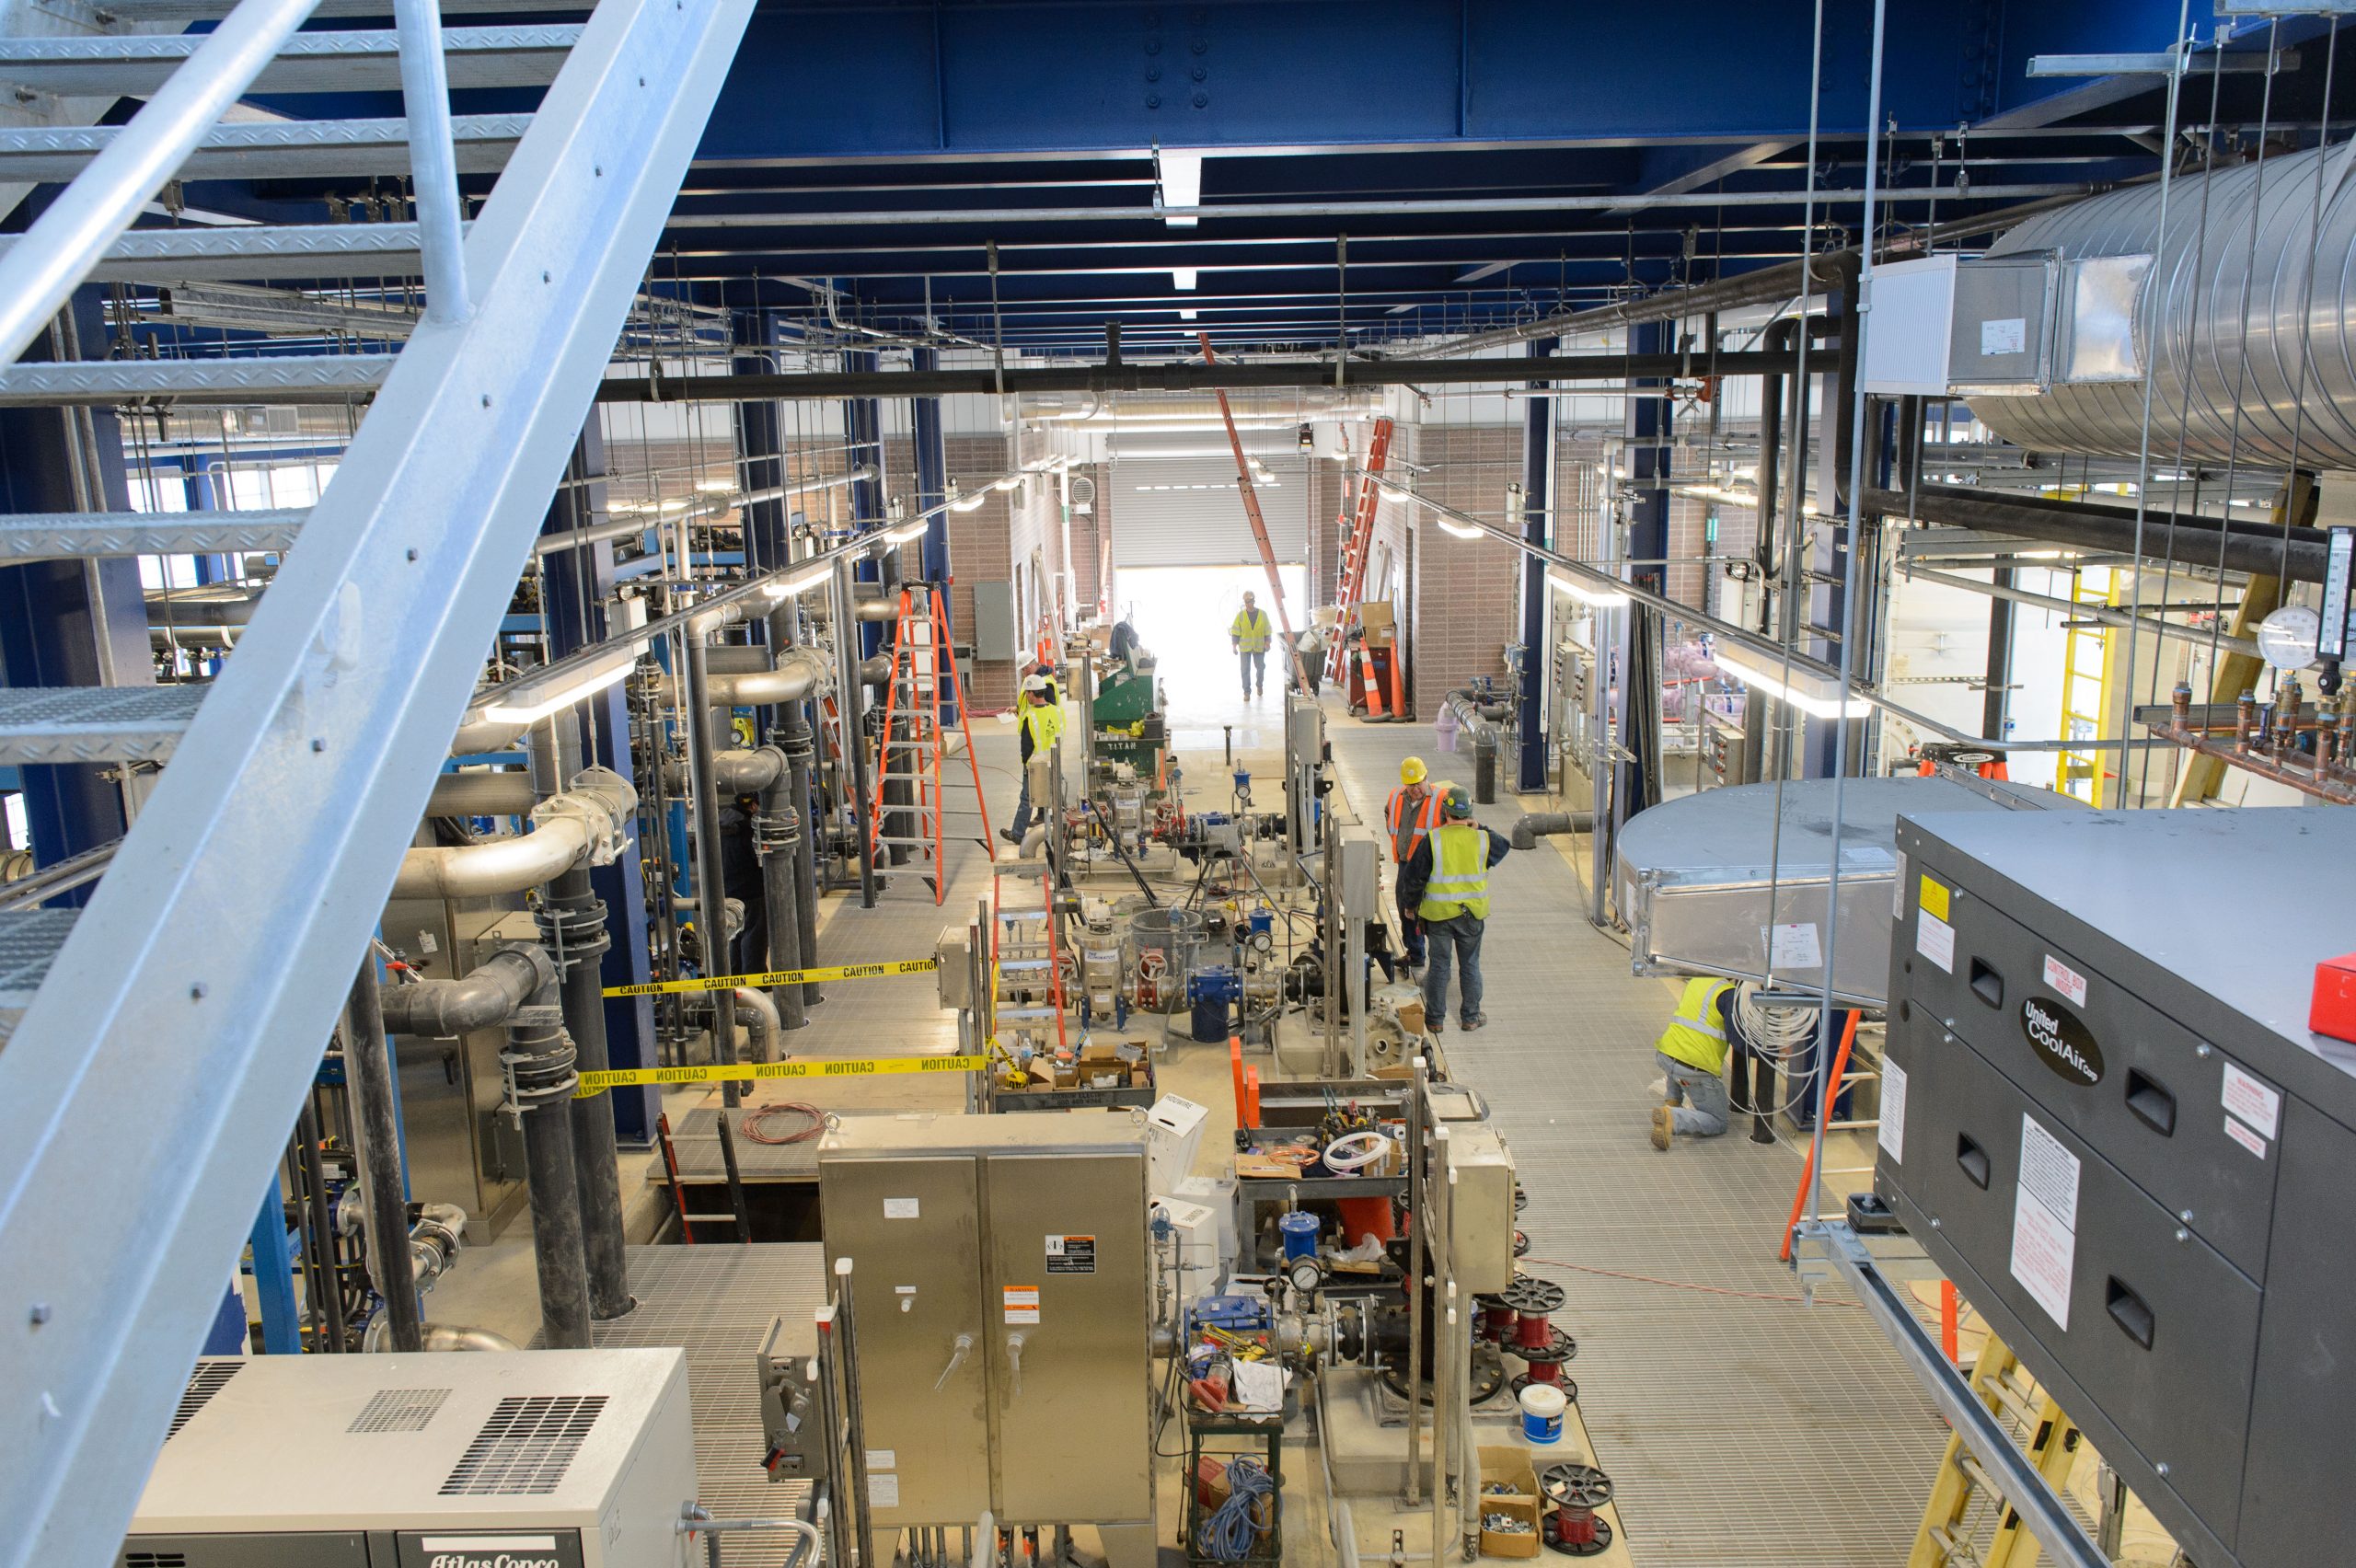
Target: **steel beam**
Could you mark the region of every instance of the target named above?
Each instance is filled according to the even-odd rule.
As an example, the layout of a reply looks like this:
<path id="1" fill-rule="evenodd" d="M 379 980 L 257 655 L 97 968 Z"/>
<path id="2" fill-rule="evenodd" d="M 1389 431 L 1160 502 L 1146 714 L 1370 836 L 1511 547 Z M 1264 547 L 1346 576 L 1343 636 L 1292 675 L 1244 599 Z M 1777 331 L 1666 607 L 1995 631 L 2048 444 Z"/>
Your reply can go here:
<path id="1" fill-rule="evenodd" d="M 207 404 L 289 403 L 310 405 L 368 398 L 385 385 L 398 356 L 389 353 L 195 360 L 80 361 L 54 363 L 21 363 L 0 371 L 0 408 L 39 408 L 70 404 L 121 405 L 163 400 Z"/>
<path id="2" fill-rule="evenodd" d="M 598 400 L 607 402 L 734 402 L 755 398 L 814 398 L 996 394 L 999 374 L 986 366 L 978 369 L 795 373 L 754 376 L 629 377 L 605 381 L 597 389 Z M 1005 392 L 1199 392 L 1331 386 L 1332 362 L 1241 363 L 1222 360 L 1213 364 L 1193 362 L 1009 367 L 1002 373 Z M 1351 360 L 1347 379 L 1358 386 L 1518 385 L 1537 381 L 1615 384 L 1635 377 L 1661 378 L 1700 374 L 1704 363 L 1691 355 L 1655 352 L 1529 359 Z M 1788 374 L 1796 367 L 1790 354 L 1722 353 L 1707 367 L 1722 376 Z M 6 378 L 0 375 L 0 398 L 6 395 Z"/>
<path id="3" fill-rule="evenodd" d="M 0 766 L 60 765 L 97 762 L 163 761 L 177 748 L 207 689 L 198 684 L 165 686 L 28 687 L 0 688 Z"/>
<path id="4" fill-rule="evenodd" d="M 420 227 L 415 223 L 294 225 L 237 225 L 225 227 L 134 230 L 119 236 L 89 271 L 92 281 L 171 283 L 186 280 L 218 281 L 270 279 L 375 278 L 415 276 L 420 272 Z M 8 236 L 0 247 L 0 265 L 20 249 L 30 236 Z"/>
<path id="5" fill-rule="evenodd" d="M 111 1564 L 213 1309 L 213 1284 L 248 1235 L 255 1193 L 297 1108 L 482 663 L 752 6 L 750 0 L 604 0 L 466 243 L 477 311 L 464 325 L 420 327 L 226 667 L 0 1060 L 0 1255 L 9 1256 L 8 1331 L 0 1337 L 0 1567 Z M 139 1140 L 88 1138 L 127 1084 L 138 1084 L 150 1123 Z"/>

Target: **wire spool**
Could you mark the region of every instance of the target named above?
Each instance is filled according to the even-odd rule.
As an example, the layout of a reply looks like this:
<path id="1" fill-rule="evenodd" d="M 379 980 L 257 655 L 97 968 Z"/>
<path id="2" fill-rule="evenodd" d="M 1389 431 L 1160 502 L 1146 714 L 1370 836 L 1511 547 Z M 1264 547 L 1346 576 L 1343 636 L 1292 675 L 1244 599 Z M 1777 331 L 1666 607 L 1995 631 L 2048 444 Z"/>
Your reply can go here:
<path id="1" fill-rule="evenodd" d="M 1523 1333 L 1518 1324 L 1514 1343 L 1506 1346 L 1508 1352 L 1530 1365 L 1536 1380 L 1549 1382 L 1559 1380 L 1559 1366 L 1577 1356 L 1576 1341 L 1564 1331 L 1541 1320 L 1545 1338 L 1523 1343 Z"/>
<path id="2" fill-rule="evenodd" d="M 1549 1510 L 1543 1521 L 1543 1538 L 1548 1548 L 1564 1554 L 1582 1557 L 1599 1554 L 1609 1548 L 1612 1536 L 1609 1523 L 1599 1517 L 1596 1511 L 1611 1501 L 1613 1488 L 1608 1475 L 1591 1465 L 1560 1461 L 1539 1470 L 1540 1493 Z"/>
<path id="3" fill-rule="evenodd" d="M 1551 1313 L 1561 1309 L 1566 1298 L 1563 1286 L 1530 1275 L 1517 1274 L 1503 1297 L 1518 1315 L 1510 1347 L 1518 1354 L 1525 1350 L 1543 1350 L 1552 1343 Z"/>
<path id="4" fill-rule="evenodd" d="M 1383 1161 L 1392 1152 L 1392 1139 L 1377 1129 L 1348 1134 L 1335 1139 L 1324 1148 L 1322 1159 L 1327 1170 L 1338 1175 L 1352 1174 Z"/>
<path id="5" fill-rule="evenodd" d="M 1481 1309 L 1480 1336 L 1489 1343 L 1504 1344 L 1515 1325 L 1518 1315 L 1502 1295 L 1494 1293 L 1476 1296 L 1475 1303 Z"/>
<path id="6" fill-rule="evenodd" d="M 1512 1377 L 1507 1385 L 1517 1399 L 1524 1389 L 1534 1383 L 1542 1383 L 1560 1390 L 1570 1404 L 1576 1404 L 1578 1400 L 1578 1386 L 1575 1380 L 1561 1375 L 1560 1364 L 1533 1364 L 1529 1370 Z"/>
<path id="7" fill-rule="evenodd" d="M 746 1138 L 755 1143 L 770 1146 L 799 1145 L 815 1136 L 825 1129 L 825 1113 L 814 1106 L 803 1102 L 781 1101 L 752 1109 L 743 1116 L 739 1128 Z M 804 1118 L 803 1124 L 782 1132 L 768 1127 L 768 1118 L 781 1115 L 798 1115 Z"/>

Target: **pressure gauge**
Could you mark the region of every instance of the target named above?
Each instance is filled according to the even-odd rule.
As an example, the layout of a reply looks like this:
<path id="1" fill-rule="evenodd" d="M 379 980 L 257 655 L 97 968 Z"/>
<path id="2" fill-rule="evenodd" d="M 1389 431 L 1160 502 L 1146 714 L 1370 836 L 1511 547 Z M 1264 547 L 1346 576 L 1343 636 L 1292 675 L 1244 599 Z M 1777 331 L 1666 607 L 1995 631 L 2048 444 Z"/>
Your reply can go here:
<path id="1" fill-rule="evenodd" d="M 2278 671 L 2292 672 L 2308 669 L 2316 663 L 2317 643 L 2322 623 L 2319 614 L 2308 606 L 2292 605 L 2281 607 L 2267 616 L 2258 628 L 2256 640 L 2265 663 Z"/>
<path id="2" fill-rule="evenodd" d="M 1322 1269 L 1314 1256 L 1303 1256 L 1293 1260 L 1287 1267 L 1287 1277 L 1295 1290 L 1307 1294 L 1315 1291 L 1322 1282 Z"/>

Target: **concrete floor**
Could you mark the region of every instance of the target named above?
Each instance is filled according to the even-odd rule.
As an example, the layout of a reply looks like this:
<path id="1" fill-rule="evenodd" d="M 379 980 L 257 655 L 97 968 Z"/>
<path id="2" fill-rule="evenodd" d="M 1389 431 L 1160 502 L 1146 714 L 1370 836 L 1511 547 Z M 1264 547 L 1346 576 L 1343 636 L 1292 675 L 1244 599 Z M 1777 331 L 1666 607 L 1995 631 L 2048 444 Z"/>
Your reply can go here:
<path id="1" fill-rule="evenodd" d="M 1588 925 L 1571 846 L 1553 840 L 1499 867 L 1485 954 L 1488 1029 L 1444 1037 L 1453 1073 L 1485 1093 L 1516 1154 L 1530 1203 L 1522 1223 L 1535 1242 L 1526 1268 L 1563 1284 L 1570 1301 L 1560 1320 L 1581 1343 L 1573 1367 L 1598 1462 L 1615 1481 L 1627 1559 L 1648 1563 L 1879 1567 L 1904 1560 L 1946 1434 L 1909 1375 L 1853 1306 L 1827 1296 L 1807 1308 L 1776 1250 L 1799 1174 L 1793 1150 L 1732 1136 L 1656 1154 L 1646 1141 L 1654 1040 L 1673 999 L 1665 983 L 1630 976 L 1625 948 Z M 949 1051 L 955 1032 L 927 979 L 839 985 L 787 1048 L 796 1058 Z M 915 955 L 987 894 L 991 868 L 973 843 L 953 850 L 949 898 L 939 909 L 915 877 L 899 877 L 874 911 L 828 899 L 820 940 L 826 963 Z M 1274 694 L 1252 705 L 1197 699 L 1170 716 L 1191 798 L 1223 805 L 1230 786 L 1226 745 L 1255 776 L 1264 810 L 1277 798 L 1282 704 Z M 497 1244 L 470 1251 L 427 1305 L 433 1320 L 475 1323 L 525 1340 L 536 1328 L 527 1232 L 520 1224 Z M 1342 787 L 1371 815 L 1394 782 L 1400 757 L 1435 744 L 1429 726 L 1370 725 L 1333 714 L 1329 728 Z M 963 1103 L 957 1080 L 912 1078 L 763 1086 L 845 1113 Z M 1162 1085 L 1214 1109 L 1202 1166 L 1217 1166 L 1232 1117 L 1222 1050 L 1180 1045 L 1164 1065 Z M 975 736 L 996 824 L 1014 796 L 1012 731 L 987 723 Z M 1287 1535 L 1296 1561 L 1328 1561 L 1321 1506 L 1300 1507 Z M 640 1227 L 660 1211 L 641 1155 L 623 1174 Z M 1377 1562 L 1389 1555 L 1391 1521 L 1361 1511 L 1360 1549 Z M 692 1088 L 665 1095 L 674 1127 L 710 1096 Z M 1469 760 L 1431 756 L 1435 775 L 1470 777 Z M 1502 830 L 1522 806 L 1504 801 L 1478 814 Z M 1424 1550 L 1428 1528 L 1409 1521 L 1409 1551 Z M 1296 1464 L 1306 1482 L 1316 1459 L 1305 1451 Z"/>

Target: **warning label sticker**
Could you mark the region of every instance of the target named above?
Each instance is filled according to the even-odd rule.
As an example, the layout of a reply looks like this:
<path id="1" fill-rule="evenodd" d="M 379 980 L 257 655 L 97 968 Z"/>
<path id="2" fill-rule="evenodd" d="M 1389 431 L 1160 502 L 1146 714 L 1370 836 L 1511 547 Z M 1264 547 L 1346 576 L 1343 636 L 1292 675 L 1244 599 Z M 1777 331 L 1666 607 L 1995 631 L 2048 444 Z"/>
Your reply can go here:
<path id="1" fill-rule="evenodd" d="M 2074 1005 L 2083 1007 L 2086 1004 L 2087 989 L 2085 978 L 2050 953 L 2044 956 L 2042 972 L 2044 982 L 2058 994 Z"/>
<path id="2" fill-rule="evenodd" d="M 2230 1061 L 2224 1065 L 2222 1101 L 2225 1108 L 2266 1137 L 2279 1136 L 2281 1094 Z"/>
<path id="3" fill-rule="evenodd" d="M 1005 1286 L 1002 1290 L 1003 1320 L 1006 1324 L 1036 1324 L 1040 1322 L 1040 1293 L 1038 1286 Z"/>
<path id="4" fill-rule="evenodd" d="M 2024 1114 L 2019 1178 L 2017 1185 L 2010 1273 L 2059 1326 L 2067 1330 L 2074 1267 L 2075 1227 L 2081 1161 L 2032 1117 Z"/>
<path id="5" fill-rule="evenodd" d="M 1947 973 L 1952 973 L 1954 965 L 1955 931 L 1947 923 L 1924 907 L 1919 915 L 1916 947 L 1918 951 Z"/>
<path id="6" fill-rule="evenodd" d="M 2230 1113 L 2224 1119 L 2224 1129 L 2228 1136 L 2243 1147 L 2253 1155 L 2262 1159 L 2268 1156 L 2269 1144 L 2267 1139 L 2246 1126 Z"/>
<path id="7" fill-rule="evenodd" d="M 1877 1133 L 1878 1147 L 1889 1155 L 1893 1162 L 1902 1163 L 1908 1078 L 1906 1071 L 1900 1065 L 1886 1056 L 1883 1063 L 1883 1085 Z"/>
<path id="8" fill-rule="evenodd" d="M 1050 1235 L 1045 1238 L 1045 1268 L 1048 1274 L 1092 1274 L 1096 1270 L 1096 1239 L 1091 1235 Z"/>

